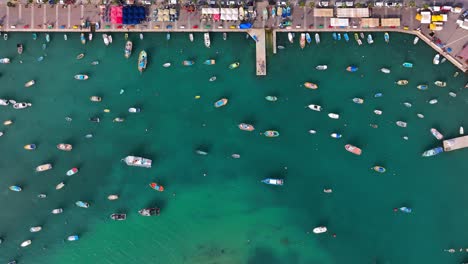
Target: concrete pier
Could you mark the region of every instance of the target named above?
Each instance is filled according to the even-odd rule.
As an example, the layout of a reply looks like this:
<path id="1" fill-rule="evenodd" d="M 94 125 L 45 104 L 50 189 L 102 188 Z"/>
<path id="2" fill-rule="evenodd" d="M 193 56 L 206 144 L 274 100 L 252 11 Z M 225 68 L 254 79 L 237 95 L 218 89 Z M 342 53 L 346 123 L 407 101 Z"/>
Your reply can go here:
<path id="1" fill-rule="evenodd" d="M 443 141 L 444 151 L 446 151 L 446 152 L 460 149 L 468 147 L 468 136 L 461 136 L 463 137 L 459 137 Z"/>
<path id="2" fill-rule="evenodd" d="M 248 32 L 251 37 L 255 36 L 258 40 L 256 43 L 256 75 L 258 76 L 262 76 L 266 75 L 266 37 L 265 30 L 263 29 L 250 29 Z"/>
<path id="3" fill-rule="evenodd" d="M 273 30 L 272 35 L 273 36 L 272 41 L 273 54 L 276 54 L 277 53 L 277 49 L 276 40 L 277 40 L 276 36 L 276 32 L 277 31 Z"/>

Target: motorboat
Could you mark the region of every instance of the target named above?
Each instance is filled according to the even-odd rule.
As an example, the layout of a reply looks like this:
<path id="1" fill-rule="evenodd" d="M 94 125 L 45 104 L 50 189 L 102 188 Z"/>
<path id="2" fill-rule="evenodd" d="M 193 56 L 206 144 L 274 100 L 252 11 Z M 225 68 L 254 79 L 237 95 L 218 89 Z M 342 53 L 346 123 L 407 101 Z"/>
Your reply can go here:
<path id="1" fill-rule="evenodd" d="M 284 46 L 280 45 L 279 45 L 276 47 L 280 50 L 284 50 L 286 48 Z"/>
<path id="2" fill-rule="evenodd" d="M 100 122 L 100 118 L 98 117 L 93 117 L 89 118 L 90 121 L 95 123 L 99 123 Z"/>
<path id="3" fill-rule="evenodd" d="M 33 33 L 32 36 L 33 40 L 37 40 L 37 33 Z"/>
<path id="4" fill-rule="evenodd" d="M 66 175 L 69 176 L 71 176 L 75 174 L 79 171 L 78 168 L 75 167 L 67 171 Z"/>
<path id="5" fill-rule="evenodd" d="M 147 54 L 144 50 L 139 53 L 138 65 L 138 69 L 140 72 L 141 73 L 146 69 L 147 63 Z"/>
<path id="6" fill-rule="evenodd" d="M 364 102 L 365 101 L 361 98 L 354 98 L 352 99 L 354 103 L 359 104 L 363 104 Z"/>
<path id="7" fill-rule="evenodd" d="M 309 130 L 309 132 L 308 130 L 309 134 L 315 134 L 318 132 L 315 130 Z"/>
<path id="8" fill-rule="evenodd" d="M 344 33 L 343 36 L 346 42 L 349 42 L 350 38 L 349 40 L 349 35 L 346 33 Z"/>
<path id="9" fill-rule="evenodd" d="M 315 111 L 321 111 L 322 109 L 323 108 L 319 105 L 312 104 L 308 105 L 308 108 Z"/>
<path id="10" fill-rule="evenodd" d="M 50 212 L 52 212 L 52 214 L 60 214 L 64 211 L 63 210 L 62 208 L 56 208 L 58 209 L 54 209 Z"/>
<path id="11" fill-rule="evenodd" d="M 0 105 L 4 106 L 8 106 L 10 103 L 8 99 L 0 99 Z"/>
<path id="12" fill-rule="evenodd" d="M 333 138 L 337 138 L 338 139 L 342 137 L 342 135 L 338 133 L 332 133 L 330 136 Z"/>
<path id="13" fill-rule="evenodd" d="M 446 82 L 440 81 L 435 81 L 434 84 L 439 87 L 446 87 L 447 83 L 446 85 Z"/>
<path id="14" fill-rule="evenodd" d="M 23 44 L 19 43 L 18 45 L 17 43 L 17 53 L 21 55 L 23 52 Z"/>
<path id="15" fill-rule="evenodd" d="M 238 125 L 239 129 L 246 131 L 253 131 L 255 129 L 253 125 L 244 123 L 242 123 Z"/>
<path id="16" fill-rule="evenodd" d="M 33 105 L 31 103 L 19 102 L 21 103 L 17 103 L 13 104 L 13 108 L 16 109 L 24 109 Z"/>
<path id="17" fill-rule="evenodd" d="M 434 65 L 438 65 L 440 62 L 440 54 L 436 54 L 433 59 L 433 63 Z"/>
<path id="18" fill-rule="evenodd" d="M 328 66 L 326 65 L 319 65 L 315 67 L 317 71 L 318 70 L 322 70 L 320 71 L 327 70 Z"/>
<path id="19" fill-rule="evenodd" d="M 77 235 L 72 235 L 67 237 L 67 241 L 75 241 L 79 240 L 79 236 Z"/>
<path id="20" fill-rule="evenodd" d="M 458 96 L 457 95 L 457 94 L 453 92 L 449 92 L 449 96 L 454 97 Z"/>
<path id="21" fill-rule="evenodd" d="M 216 81 L 217 77 L 215 76 L 211 76 L 213 77 L 210 77 L 209 81 L 211 82 Z"/>
<path id="22" fill-rule="evenodd" d="M 306 44 L 306 38 L 305 33 L 301 33 L 300 38 L 300 48 L 303 49 L 304 49 L 304 48 Z"/>
<path id="23" fill-rule="evenodd" d="M 81 53 L 77 55 L 76 58 L 78 60 L 82 59 L 83 57 L 84 59 L 85 54 L 83 53 Z"/>
<path id="24" fill-rule="evenodd" d="M 57 145 L 57 149 L 64 151 L 71 151 L 73 147 L 71 144 L 68 144 L 62 143 Z"/>
<path id="25" fill-rule="evenodd" d="M 273 185 L 278 185 L 282 186 L 284 184 L 284 180 L 282 179 L 276 179 L 270 178 L 265 178 L 267 179 L 263 179 L 261 182 L 266 184 Z"/>
<path id="26" fill-rule="evenodd" d="M 158 216 L 160 213 L 160 208 L 145 208 L 140 210 L 139 209 L 138 213 L 143 216 L 156 216 L 154 215 Z"/>
<path id="27" fill-rule="evenodd" d="M 65 183 L 64 182 L 60 182 L 60 183 L 56 185 L 55 189 L 58 190 L 62 189 L 65 185 Z"/>
<path id="28" fill-rule="evenodd" d="M 68 39 L 68 38 L 67 34 L 64 34 L 64 40 L 67 41 Z"/>
<path id="29" fill-rule="evenodd" d="M 207 59 L 209 60 L 205 60 L 203 64 L 208 65 L 215 65 L 216 61 L 213 59 Z"/>
<path id="30" fill-rule="evenodd" d="M 45 194 L 38 194 L 37 197 L 43 199 L 47 197 L 47 195 Z"/>
<path id="31" fill-rule="evenodd" d="M 190 42 L 193 42 L 194 41 L 194 37 L 193 33 L 189 33 L 189 38 Z"/>
<path id="32" fill-rule="evenodd" d="M 349 66 L 345 69 L 349 72 L 354 72 L 358 71 L 358 67 L 351 65 Z"/>
<path id="33" fill-rule="evenodd" d="M 144 38 L 143 32 L 142 34 L 141 32 L 139 36 L 140 40 L 143 40 Z"/>
<path id="34" fill-rule="evenodd" d="M 22 188 L 20 186 L 12 185 L 14 186 L 10 186 L 9 188 L 11 191 L 18 192 L 22 191 Z"/>
<path id="35" fill-rule="evenodd" d="M 263 133 L 266 137 L 277 137 L 279 136 L 279 132 L 274 130 L 268 130 Z"/>
<path id="36" fill-rule="evenodd" d="M 195 152 L 196 154 L 205 156 L 208 155 L 208 152 L 201 150 L 196 150 Z"/>
<path id="37" fill-rule="evenodd" d="M 168 63 L 164 63 L 163 66 L 163 67 L 167 68 L 171 66 L 171 63 L 167 62 Z"/>
<path id="38" fill-rule="evenodd" d="M 30 245 L 31 245 L 32 241 L 33 240 L 27 240 L 21 243 L 21 247 L 26 247 Z"/>
<path id="39" fill-rule="evenodd" d="M 102 100 L 103 99 L 99 96 L 91 96 L 90 99 L 90 101 L 95 102 L 101 102 Z"/>
<path id="40" fill-rule="evenodd" d="M 419 39 L 420 38 L 416 36 L 413 41 L 413 44 L 416 45 L 418 43 Z"/>
<path id="41" fill-rule="evenodd" d="M 386 68 L 381 68 L 380 71 L 386 74 L 389 74 L 391 72 L 390 69 Z"/>
<path id="42" fill-rule="evenodd" d="M 152 161 L 153 160 L 140 157 L 134 156 L 128 156 L 121 160 L 123 161 L 129 166 L 134 166 L 138 167 L 151 168 L 152 164 Z"/>
<path id="43" fill-rule="evenodd" d="M 412 106 L 412 104 L 408 102 L 404 102 L 403 104 L 405 104 L 403 105 L 409 108 L 413 107 Z"/>
<path id="44" fill-rule="evenodd" d="M 131 41 L 127 41 L 125 46 L 124 55 L 126 59 L 127 57 L 127 59 L 131 56 L 132 52 L 133 44 Z"/>
<path id="45" fill-rule="evenodd" d="M 386 43 L 389 43 L 390 38 L 388 33 L 386 31 L 384 34 L 384 39 Z"/>
<path id="46" fill-rule="evenodd" d="M 13 124 L 13 121 L 11 120 L 7 120 L 2 123 L 6 126 L 10 126 L 9 125 Z"/>
<path id="47" fill-rule="evenodd" d="M 437 104 L 438 102 L 438 100 L 436 99 L 431 99 L 429 102 L 429 104 Z"/>
<path id="48" fill-rule="evenodd" d="M 42 229 L 42 227 L 40 226 L 35 226 L 30 228 L 30 232 L 34 233 L 37 232 L 41 231 Z"/>
<path id="49" fill-rule="evenodd" d="M 118 123 L 126 121 L 124 120 L 126 119 L 119 117 L 117 117 L 113 119 L 113 122 L 118 122 Z"/>
<path id="50" fill-rule="evenodd" d="M 238 62 L 234 62 L 236 63 L 233 63 L 229 65 L 229 69 L 234 69 L 239 67 L 240 65 L 240 63 Z"/>
<path id="51" fill-rule="evenodd" d="M 113 41 L 113 40 L 111 35 L 108 35 L 108 40 L 111 45 Z"/>
<path id="52" fill-rule="evenodd" d="M 412 212 L 412 208 L 406 207 L 400 207 L 399 210 L 404 213 L 411 213 Z"/>
<path id="53" fill-rule="evenodd" d="M 424 115 L 419 113 L 417 113 L 417 117 L 423 119 L 424 117 Z"/>
<path id="54" fill-rule="evenodd" d="M 399 80 L 395 83 L 398 85 L 403 86 L 408 84 L 408 80 Z"/>
<path id="55" fill-rule="evenodd" d="M 86 44 L 86 39 L 84 33 L 81 33 L 80 36 L 80 40 L 83 45 Z"/>
<path id="56" fill-rule="evenodd" d="M 384 173 L 386 170 L 384 167 L 376 165 L 377 166 L 372 167 L 373 170 L 380 173 Z"/>
<path id="57" fill-rule="evenodd" d="M 50 42 L 50 36 L 47 32 L 45 35 L 46 42 Z"/>
<path id="58" fill-rule="evenodd" d="M 364 33 L 362 32 L 359 34 L 361 39 L 364 39 L 365 37 Z"/>
<path id="59" fill-rule="evenodd" d="M 368 44 L 373 44 L 374 42 L 371 34 L 368 34 L 367 39 Z"/>
<path id="60" fill-rule="evenodd" d="M 383 94 L 381 93 L 376 93 L 375 95 L 374 93 L 374 98 L 378 98 L 383 96 Z"/>
<path id="61" fill-rule="evenodd" d="M 435 128 L 431 128 L 430 131 L 431 133 L 436 139 L 441 140 L 445 137 L 436 129 Z"/>
<path id="62" fill-rule="evenodd" d="M 82 74 L 78 74 L 73 77 L 77 80 L 86 80 L 90 77 L 88 75 Z"/>
<path id="63" fill-rule="evenodd" d="M 106 198 L 108 198 L 108 200 L 116 200 L 120 197 L 117 195 L 110 195 Z"/>
<path id="64" fill-rule="evenodd" d="M 337 40 L 340 41 L 341 39 L 341 33 L 338 33 L 337 36 Z"/>
<path id="65" fill-rule="evenodd" d="M 10 59 L 8 58 L 1 58 L 0 60 L 0 64 L 9 64 L 10 63 Z"/>
<path id="66" fill-rule="evenodd" d="M 290 32 L 288 34 L 288 39 L 291 44 L 294 42 L 294 34 Z"/>
<path id="67" fill-rule="evenodd" d="M 327 188 L 323 189 L 323 192 L 326 193 L 332 193 L 333 191 L 333 190 L 329 188 Z"/>
<path id="68" fill-rule="evenodd" d="M 214 106 L 217 108 L 224 106 L 228 103 L 228 99 L 224 98 L 223 98 L 219 100 L 214 103 Z"/>
<path id="69" fill-rule="evenodd" d="M 459 134 L 462 135 L 464 134 L 464 127 L 462 126 L 460 126 L 459 130 Z"/>
<path id="70" fill-rule="evenodd" d="M 121 221 L 126 220 L 126 214 L 119 214 L 115 213 L 113 214 L 109 217 L 113 220 Z"/>
<path id="71" fill-rule="evenodd" d="M 207 48 L 210 48 L 211 43 L 209 33 L 207 32 L 205 33 L 204 34 L 204 43 Z"/>
<path id="72" fill-rule="evenodd" d="M 319 33 L 315 33 L 315 40 L 316 44 L 320 44 L 320 38 Z"/>
<path id="73" fill-rule="evenodd" d="M 310 44 L 312 40 L 311 41 L 311 37 L 309 33 L 306 33 L 305 35 L 307 43 L 308 44 Z"/>
<path id="74" fill-rule="evenodd" d="M 184 60 L 182 64 L 185 66 L 191 66 L 195 64 L 195 62 L 190 60 Z"/>
<path id="75" fill-rule="evenodd" d="M 225 32 L 223 32 L 223 40 L 226 41 L 227 39 L 227 33 Z"/>
<path id="76" fill-rule="evenodd" d="M 94 34 L 90 33 L 88 35 L 88 40 L 91 41 L 92 41 L 93 37 L 93 35 Z"/>
<path id="77" fill-rule="evenodd" d="M 162 192 L 164 191 L 164 187 L 163 186 L 158 184 L 154 182 L 152 183 L 150 183 L 149 186 L 153 189 L 157 191 Z"/>
<path id="78" fill-rule="evenodd" d="M 407 123 L 403 121 L 396 121 L 396 125 L 400 127 L 404 127 L 403 128 L 407 127 Z"/>
<path id="79" fill-rule="evenodd" d="M 329 113 L 328 116 L 332 119 L 339 119 L 339 115 L 335 113 Z"/>
<path id="80" fill-rule="evenodd" d="M 35 150 L 36 149 L 36 145 L 34 144 L 28 144 L 24 146 L 24 149 L 29 150 Z"/>
<path id="81" fill-rule="evenodd" d="M 95 61 L 91 62 L 91 65 L 98 65 L 99 63 L 99 61 Z"/>
<path id="82" fill-rule="evenodd" d="M 425 150 L 422 154 L 422 157 L 428 157 L 437 155 L 445 151 L 444 150 L 442 147 L 435 147 L 437 148 L 430 149 L 426 151 Z"/>
<path id="83" fill-rule="evenodd" d="M 235 159 L 239 159 L 241 157 L 240 154 L 237 154 L 235 153 L 230 156 Z"/>
<path id="84" fill-rule="evenodd" d="M 51 164 L 49 163 L 47 164 L 45 164 L 37 166 L 35 170 L 37 171 L 35 172 L 41 172 L 49 170 L 53 168 Z"/>
<path id="85" fill-rule="evenodd" d="M 304 85 L 306 88 L 311 89 L 317 89 L 318 87 L 318 85 L 314 83 L 309 82 L 305 82 Z"/>
<path id="86" fill-rule="evenodd" d="M 313 229 L 313 233 L 318 234 L 327 232 L 327 227 L 323 226 L 319 226 L 321 227 L 317 227 Z"/>
<path id="87" fill-rule="evenodd" d="M 40 62 L 44 60 L 44 56 L 41 56 L 37 58 L 37 61 Z"/>
<path id="88" fill-rule="evenodd" d="M 109 44 L 109 39 L 107 34 L 103 34 L 102 37 L 105 45 L 108 46 Z"/>
<path id="89" fill-rule="evenodd" d="M 333 40 L 337 40 L 337 35 L 334 31 L 332 34 L 332 36 Z"/>
<path id="90" fill-rule="evenodd" d="M 412 68 L 413 66 L 413 64 L 409 62 L 405 62 L 401 65 L 406 68 Z"/>
<path id="91" fill-rule="evenodd" d="M 352 153 L 356 155 L 360 155 L 362 154 L 362 150 L 359 148 L 355 146 L 350 144 L 347 144 L 346 143 L 345 148 L 347 151 Z"/>
<path id="92" fill-rule="evenodd" d="M 275 96 L 267 96 L 264 98 L 268 101 L 273 102 L 277 101 L 278 98 Z"/>
<path id="93" fill-rule="evenodd" d="M 90 204 L 89 206 L 89 203 L 82 201 L 78 201 L 74 204 L 76 204 L 76 206 L 83 208 L 89 208 Z"/>
<path id="94" fill-rule="evenodd" d="M 421 84 L 417 86 L 417 89 L 422 90 L 427 90 L 428 89 L 428 85 L 424 84 Z"/>
<path id="95" fill-rule="evenodd" d="M 354 33 L 354 37 L 359 46 L 362 45 L 362 42 L 358 35 L 358 33 Z"/>
<path id="96" fill-rule="evenodd" d="M 133 113 L 137 113 L 141 112 L 141 109 L 140 108 L 136 108 L 132 107 L 133 108 L 129 108 L 128 111 L 128 112 Z"/>

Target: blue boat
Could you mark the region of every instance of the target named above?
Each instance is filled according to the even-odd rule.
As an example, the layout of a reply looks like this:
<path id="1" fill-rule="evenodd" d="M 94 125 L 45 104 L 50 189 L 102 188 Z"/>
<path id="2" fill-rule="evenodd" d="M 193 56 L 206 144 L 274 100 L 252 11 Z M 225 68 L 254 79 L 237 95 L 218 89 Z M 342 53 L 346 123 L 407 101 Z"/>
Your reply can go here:
<path id="1" fill-rule="evenodd" d="M 33 40 L 36 40 L 37 39 L 37 35 L 38 34 L 34 33 L 32 35 Z"/>
<path id="2" fill-rule="evenodd" d="M 351 65 L 349 66 L 345 69 L 349 72 L 356 72 L 358 69 L 359 68 L 353 65 Z"/>
<path id="3" fill-rule="evenodd" d="M 404 62 L 402 65 L 404 66 L 402 67 L 411 68 L 413 67 L 413 64 L 408 62 Z"/>
<path id="4" fill-rule="evenodd" d="M 376 98 L 381 97 L 384 95 L 381 93 L 376 93 L 374 96 Z"/>
<path id="5" fill-rule="evenodd" d="M 38 63 L 39 62 L 43 61 L 44 57 L 43 56 L 39 56 L 41 57 L 37 58 Z"/>
<path id="6" fill-rule="evenodd" d="M 261 182 L 266 184 L 273 185 L 280 185 L 282 186 L 284 182 L 284 180 L 283 179 L 279 179 L 265 178 L 267 179 L 263 179 Z"/>
<path id="7" fill-rule="evenodd" d="M 217 62 L 213 59 L 207 59 L 209 60 L 204 60 L 206 61 L 202 64 L 209 65 L 213 65 Z"/>
<path id="8" fill-rule="evenodd" d="M 384 38 L 386 43 L 389 43 L 389 34 L 386 32 L 385 31 Z"/>
<path id="9" fill-rule="evenodd" d="M 75 241 L 79 240 L 79 236 L 77 235 L 74 235 L 70 236 L 66 239 L 69 241 Z"/>
<path id="10" fill-rule="evenodd" d="M 340 40 L 341 40 L 341 33 L 338 33 L 337 35 L 337 39 Z"/>
<path id="11" fill-rule="evenodd" d="M 170 40 L 171 36 L 170 33 L 167 33 L 166 35 L 166 39 L 169 40 Z"/>
<path id="12" fill-rule="evenodd" d="M 309 33 L 306 33 L 306 40 L 308 44 L 310 44 L 312 40 L 311 41 L 311 37 Z"/>
<path id="13" fill-rule="evenodd" d="M 407 207 L 401 207 L 398 209 L 402 212 L 407 213 L 411 213 L 412 211 L 412 209 Z"/>
<path id="14" fill-rule="evenodd" d="M 344 33 L 344 38 L 346 42 L 349 42 L 349 37 L 347 33 Z"/>
<path id="15" fill-rule="evenodd" d="M 428 89 L 428 85 L 424 84 L 420 84 L 422 85 L 418 85 L 417 88 L 417 89 L 422 90 L 427 90 Z"/>
<path id="16" fill-rule="evenodd" d="M 11 186 L 8 188 L 12 191 L 18 192 L 22 191 L 22 188 L 18 186 Z"/>
<path id="17" fill-rule="evenodd" d="M 337 34 L 335 32 L 332 34 L 333 40 L 337 40 Z"/>
<path id="18" fill-rule="evenodd" d="M 257 36 L 256 35 L 252 35 L 252 39 L 256 42 L 260 41 L 259 40 Z"/>
<path id="19" fill-rule="evenodd" d="M 193 61 L 188 60 L 184 60 L 183 63 L 184 66 L 191 66 L 195 64 L 195 62 Z"/>
<path id="20" fill-rule="evenodd" d="M 432 149 L 431 149 L 424 152 L 423 152 L 422 156 L 424 157 L 428 157 L 437 155 L 445 151 L 444 150 L 442 147 L 437 147 Z"/>
<path id="21" fill-rule="evenodd" d="M 89 203 L 81 201 L 78 201 L 75 203 L 78 207 L 87 208 L 89 207 Z"/>

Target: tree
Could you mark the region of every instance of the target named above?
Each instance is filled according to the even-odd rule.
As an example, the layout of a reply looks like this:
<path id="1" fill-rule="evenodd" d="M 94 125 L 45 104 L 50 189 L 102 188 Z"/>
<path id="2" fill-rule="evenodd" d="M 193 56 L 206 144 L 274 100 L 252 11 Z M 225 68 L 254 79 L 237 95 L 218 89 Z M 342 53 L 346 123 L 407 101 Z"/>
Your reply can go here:
<path id="1" fill-rule="evenodd" d="M 309 6 L 310 8 L 314 8 L 315 7 L 315 3 L 316 2 L 313 1 L 309 2 Z"/>
<path id="2" fill-rule="evenodd" d="M 411 7 L 415 7 L 416 5 L 415 1 L 413 0 L 412 0 L 409 2 L 409 6 Z"/>

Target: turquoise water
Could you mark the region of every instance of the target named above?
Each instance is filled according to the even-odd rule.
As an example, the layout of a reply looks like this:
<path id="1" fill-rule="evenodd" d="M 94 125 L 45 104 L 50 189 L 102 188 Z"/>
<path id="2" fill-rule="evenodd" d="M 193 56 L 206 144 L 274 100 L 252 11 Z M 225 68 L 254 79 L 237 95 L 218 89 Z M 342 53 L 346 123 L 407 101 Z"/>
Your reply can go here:
<path id="1" fill-rule="evenodd" d="M 468 246 L 466 224 L 468 220 L 465 191 L 466 149 L 421 159 L 422 151 L 442 144 L 428 132 L 434 126 L 448 138 L 457 136 L 459 125 L 466 125 L 467 94 L 462 89 L 467 80 L 466 76 L 451 77 L 456 70 L 451 64 L 432 65 L 433 50 L 421 42 L 414 46 L 410 35 L 392 34 L 389 46 L 383 42 L 383 34 L 374 34 L 375 44 L 358 47 L 356 43 L 334 42 L 330 34 L 322 34 L 322 43 L 302 50 L 295 44 L 288 44 L 286 34 L 279 34 L 278 43 L 287 47 L 268 57 L 268 77 L 255 77 L 255 44 L 243 34 L 229 34 L 228 41 L 223 41 L 221 34 L 212 34 L 212 49 L 204 48 L 202 34 L 195 34 L 195 42 L 190 44 L 187 34 L 173 34 L 169 42 L 164 34 L 146 34 L 143 42 L 133 33 L 134 53 L 128 60 L 123 57 L 124 34 L 114 34 L 112 46 L 104 47 L 100 34 L 90 43 L 81 46 L 78 34 L 70 35 L 65 42 L 61 34 L 53 34 L 46 50 L 42 51 L 43 35 L 33 42 L 31 34 L 11 34 L 8 41 L 0 41 L 0 57 L 10 57 L 13 63 L 0 66 L 1 97 L 34 104 L 24 111 L 1 106 L 0 121 L 13 119 L 14 125 L 2 127 L 0 198 L 3 208 L 0 218 L 0 263 L 14 258 L 21 263 L 287 263 L 450 263 L 463 261 L 467 254 L 457 250 Z M 128 154 L 153 158 L 153 169 L 128 167 L 119 161 Z M 149 53 L 148 69 L 141 76 L 137 70 L 137 53 L 143 49 Z M 136 211 L 149 206 L 161 206 L 161 217 L 140 217 Z M 262 185 L 259 180 L 268 177 L 284 178 L 286 184 L 281 187 Z M 349 143 L 364 149 L 361 157 L 345 152 L 344 145 Z M 113 212 L 127 212 L 127 221 L 118 222 L 108 219 Z M 48 161 L 55 167 L 48 172 L 36 173 L 33 168 Z M 251 133 L 236 128 L 240 122 L 252 123 L 257 129 Z M 73 144 L 73 152 L 61 152 L 54 147 L 61 142 Z M 279 130 L 280 138 L 267 138 L 259 134 L 268 129 Z M 165 186 L 165 193 L 154 192 L 147 184 L 155 181 Z M 393 207 L 412 206 L 413 214 L 393 213 Z M 325 224 L 330 232 L 319 235 L 312 234 L 311 229 Z M 227 106 L 215 109 L 213 103 L 224 96 L 230 100 Z M 377 174 L 368 168 L 377 164 L 387 168 L 386 174 Z M 91 78 L 84 83 L 72 79 L 78 73 L 88 74 Z M 318 83 L 319 89 L 310 91 L 301 85 L 307 81 Z M 89 201 L 90 209 L 78 208 L 73 204 L 78 200 Z M 315 112 L 305 108 L 309 104 L 320 104 L 325 111 Z M 23 42 L 26 50 L 20 58 L 16 53 L 17 42 Z M 22 147 L 30 142 L 39 145 L 37 150 L 28 152 Z M 349 73 L 344 70 L 350 63 L 359 66 L 359 72 Z M 24 191 L 15 194 L 7 189 L 11 185 L 21 185 Z M 79 173 L 71 177 L 64 175 L 71 167 L 79 167 Z M 432 83 L 439 79 L 448 82 L 447 88 L 438 88 Z M 71 234 L 80 234 L 78 242 L 63 242 Z M 238 69 L 228 71 L 227 66 L 236 60 L 242 64 Z M 415 86 L 422 83 L 430 84 L 430 90 L 418 91 Z M 216 58 L 216 65 L 209 66 L 201 64 L 207 58 Z M 98 104 L 88 100 L 91 95 L 101 96 L 104 100 Z M 193 67 L 182 67 L 184 59 L 196 60 Z M 65 210 L 62 215 L 51 215 L 50 210 L 61 207 Z M 29 233 L 29 226 L 43 226 L 40 233 Z M 340 113 L 340 120 L 328 119 L 327 112 Z M 393 84 L 399 79 L 409 79 L 408 87 Z M 400 67 L 403 61 L 414 62 L 412 70 Z M 280 99 L 272 104 L 263 98 L 273 94 Z M 24 89 L 24 82 L 36 79 L 35 87 Z M 142 113 L 129 114 L 127 108 L 142 107 Z M 20 249 L 21 242 L 32 238 L 32 246 Z M 317 64 L 328 64 L 328 71 L 315 71 Z M 359 106 L 350 100 L 361 96 L 366 102 Z M 408 128 L 396 127 L 396 120 L 407 121 Z M 90 123 L 87 118 L 99 115 L 101 123 Z M 108 201 L 107 195 L 118 193 L 120 200 Z M 195 155 L 196 148 L 210 152 L 207 156 Z M 337 140 L 328 136 L 335 131 L 344 135 Z M 391 68 L 391 75 L 378 71 L 381 67 Z M 55 187 L 62 180 L 67 185 L 57 192 Z M 36 199 L 37 193 L 48 193 L 47 199 Z M 382 117 L 372 114 L 375 108 L 383 110 Z M 450 254 L 442 250 L 454 247 L 458 253 Z M 116 117 L 126 118 L 124 123 L 111 122 Z M 323 188 L 333 188 L 333 194 L 323 194 Z M 75 60 L 76 54 L 86 53 L 85 59 Z M 439 104 L 430 105 L 426 102 L 437 97 Z M 162 68 L 164 62 L 172 62 L 172 68 Z M 385 94 L 380 98 L 372 98 L 377 91 Z M 449 90 L 457 93 L 456 99 L 448 96 Z M 413 108 L 406 108 L 402 102 L 412 102 Z M 231 159 L 233 153 L 241 154 L 241 159 Z M 45 54 L 45 60 L 37 63 L 36 58 Z M 415 113 L 424 113 L 425 119 L 418 119 Z M 95 134 L 91 140 L 83 137 L 88 133 Z M 101 62 L 96 66 L 89 65 L 94 59 Z M 314 136 L 307 132 L 311 129 L 318 131 Z M 207 81 L 215 74 L 216 82 Z M 74 121 L 64 121 L 69 115 Z"/>

